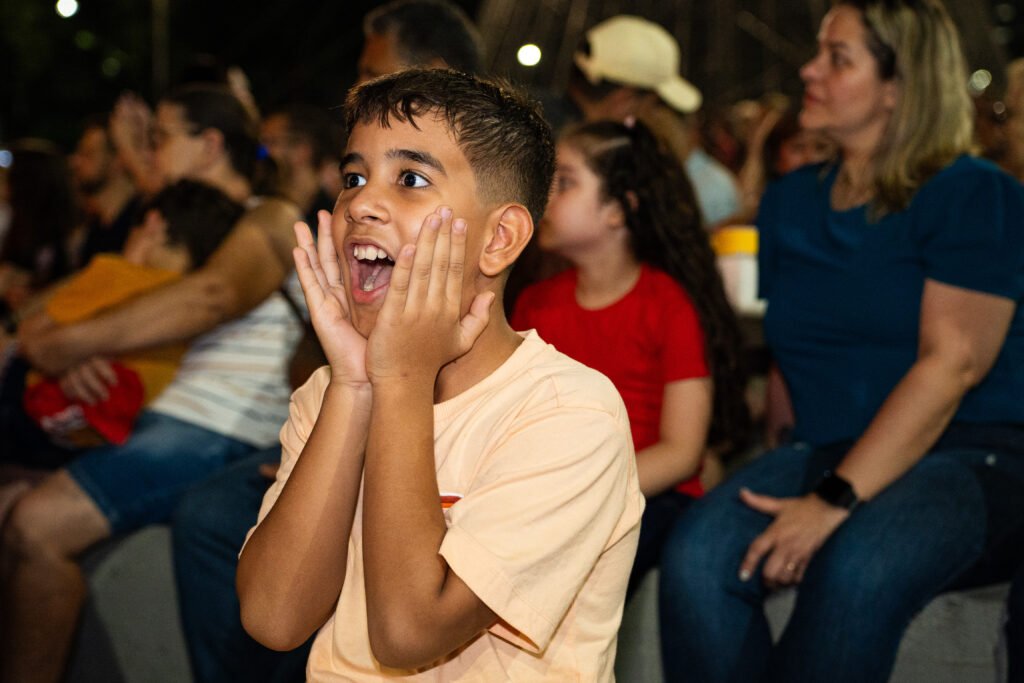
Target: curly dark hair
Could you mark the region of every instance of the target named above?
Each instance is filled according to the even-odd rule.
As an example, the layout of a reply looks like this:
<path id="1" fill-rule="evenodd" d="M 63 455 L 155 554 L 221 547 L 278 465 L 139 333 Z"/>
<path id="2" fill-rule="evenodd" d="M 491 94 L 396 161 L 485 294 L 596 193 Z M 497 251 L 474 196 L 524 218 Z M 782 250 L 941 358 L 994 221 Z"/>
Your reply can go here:
<path id="1" fill-rule="evenodd" d="M 561 137 L 561 141 L 582 153 L 588 166 L 600 179 L 604 198 L 617 201 L 622 207 L 635 256 L 641 261 L 667 273 L 684 288 L 696 308 L 705 340 L 706 356 L 714 386 L 713 410 L 708 443 L 724 456 L 730 455 L 744 445 L 750 429 L 750 415 L 745 399 L 746 374 L 741 357 L 741 334 L 736 316 L 726 296 L 707 233 L 703 228 L 693 189 L 678 158 L 662 145 L 649 128 L 639 122 L 629 125 L 608 120 L 571 126 Z"/>
<path id="2" fill-rule="evenodd" d="M 525 205 L 536 224 L 544 213 L 554 171 L 554 143 L 551 128 L 542 116 L 539 104 L 508 83 L 473 76 L 449 69 L 411 69 L 375 79 L 350 90 L 345 107 L 346 128 L 350 132 L 356 124 L 374 123 L 387 128 L 392 118 L 416 126 L 416 119 L 426 115 L 437 115 L 445 122 L 472 168 L 482 197 L 487 201 L 497 203 L 509 201 Z"/>

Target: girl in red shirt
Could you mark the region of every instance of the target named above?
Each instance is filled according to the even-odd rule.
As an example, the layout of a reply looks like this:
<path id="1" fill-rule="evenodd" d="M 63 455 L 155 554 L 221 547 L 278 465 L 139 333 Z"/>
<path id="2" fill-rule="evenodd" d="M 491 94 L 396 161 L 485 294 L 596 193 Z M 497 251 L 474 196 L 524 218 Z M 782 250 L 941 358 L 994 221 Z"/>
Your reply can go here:
<path id="1" fill-rule="evenodd" d="M 641 488 L 647 498 L 637 558 L 629 584 L 630 595 L 649 568 L 658 565 L 662 543 L 673 522 L 703 490 L 698 475 L 707 449 L 726 455 L 737 448 L 749 423 L 739 362 L 740 338 L 737 322 L 727 301 L 690 184 L 678 159 L 662 146 L 643 123 L 601 121 L 573 127 L 559 140 L 553 193 L 538 230 L 539 247 L 567 259 L 574 267 L 525 290 L 517 301 L 511 324 L 517 329 L 533 328 L 557 349 L 608 376 L 621 393 L 630 418 Z"/>

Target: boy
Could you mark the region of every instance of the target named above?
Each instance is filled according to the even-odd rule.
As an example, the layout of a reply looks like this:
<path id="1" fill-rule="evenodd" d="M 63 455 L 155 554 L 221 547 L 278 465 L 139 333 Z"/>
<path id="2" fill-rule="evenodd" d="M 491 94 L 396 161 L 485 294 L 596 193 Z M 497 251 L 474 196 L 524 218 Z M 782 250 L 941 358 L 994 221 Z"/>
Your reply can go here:
<path id="1" fill-rule="evenodd" d="M 625 410 L 610 382 L 545 345 L 534 333 L 514 333 L 504 318 L 500 299 L 507 274 L 544 209 L 553 168 L 552 134 L 535 108 L 514 93 L 458 72 L 414 70 L 375 80 L 351 92 L 347 104 L 348 141 L 334 222 L 321 213 L 318 246 L 300 225 L 296 262 L 315 328 L 330 363 L 293 395 L 291 417 L 282 431 L 283 462 L 241 556 L 237 581 L 244 625 L 256 639 L 277 650 L 294 647 L 320 628 L 306 669 L 309 680 L 612 680 L 616 636 L 642 508 Z"/>
<path id="2" fill-rule="evenodd" d="M 122 255 L 97 254 L 82 271 L 54 290 L 42 312 L 22 323 L 31 330 L 42 331 L 55 326 L 77 323 L 115 307 L 143 293 L 178 280 L 184 274 L 203 265 L 242 214 L 242 207 L 214 188 L 195 181 L 181 181 L 159 193 L 141 209 L 141 222 L 130 234 Z M 173 378 L 186 345 L 173 344 L 121 357 L 111 364 L 103 364 L 102 372 L 112 375 L 110 386 L 97 387 L 45 379 L 35 371 L 25 375 L 25 363 L 17 362 L 4 379 L 4 395 L 20 401 L 16 385 L 24 385 L 24 406 L 33 423 L 9 424 L 14 459 L 31 454 L 37 465 L 44 452 L 57 461 L 69 449 L 124 442 L 140 409 L 158 395 Z"/>

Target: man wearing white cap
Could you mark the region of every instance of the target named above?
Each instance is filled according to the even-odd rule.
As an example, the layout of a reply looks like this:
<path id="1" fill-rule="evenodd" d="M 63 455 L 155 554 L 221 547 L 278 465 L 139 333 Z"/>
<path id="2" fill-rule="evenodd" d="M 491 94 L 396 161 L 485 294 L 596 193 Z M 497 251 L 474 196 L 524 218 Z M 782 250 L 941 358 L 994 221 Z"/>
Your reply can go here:
<path id="1" fill-rule="evenodd" d="M 620 120 L 633 116 L 641 119 L 660 135 L 683 162 L 697 196 L 705 226 L 712 227 L 738 212 L 740 207 L 737 185 L 729 171 L 700 148 L 697 137 L 695 112 L 701 107 L 702 97 L 698 89 L 679 75 L 680 53 L 678 43 L 670 33 L 657 24 L 636 16 L 620 15 L 599 23 L 586 33 L 586 41 L 574 56 L 575 68 L 569 86 L 569 94 L 587 120 L 607 119 Z"/>

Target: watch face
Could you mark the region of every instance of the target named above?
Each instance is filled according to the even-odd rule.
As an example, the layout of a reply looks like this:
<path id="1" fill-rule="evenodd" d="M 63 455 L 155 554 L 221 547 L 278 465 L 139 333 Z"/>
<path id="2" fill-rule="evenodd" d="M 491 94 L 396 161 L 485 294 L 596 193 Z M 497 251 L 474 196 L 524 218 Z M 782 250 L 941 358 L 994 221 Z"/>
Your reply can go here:
<path id="1" fill-rule="evenodd" d="M 820 498 L 831 505 L 849 510 L 856 506 L 859 501 L 849 482 L 832 472 L 827 472 L 817 485 L 814 491 Z"/>

